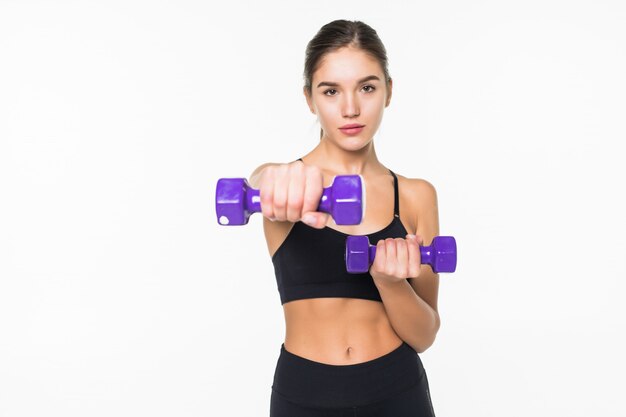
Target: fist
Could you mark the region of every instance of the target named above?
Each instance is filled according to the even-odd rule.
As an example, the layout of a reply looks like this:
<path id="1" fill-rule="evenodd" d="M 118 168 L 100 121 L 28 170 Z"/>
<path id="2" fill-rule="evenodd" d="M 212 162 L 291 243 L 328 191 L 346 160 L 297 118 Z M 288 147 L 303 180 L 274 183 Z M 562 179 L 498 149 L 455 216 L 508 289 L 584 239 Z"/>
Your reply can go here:
<path id="1" fill-rule="evenodd" d="M 317 208 L 323 192 L 323 175 L 320 169 L 314 166 L 308 166 L 299 161 L 288 164 L 274 165 L 266 167 L 263 171 L 259 181 L 260 201 L 263 216 L 272 221 L 283 221 L 296 222 L 301 220 L 311 226 L 317 228 L 322 228 L 327 224 L 330 214 L 318 212 Z"/>
<path id="2" fill-rule="evenodd" d="M 376 249 L 376 255 L 370 269 L 370 273 L 376 282 L 384 284 L 390 284 L 399 282 L 407 278 L 417 278 L 421 270 L 421 257 L 419 247 L 423 242 L 422 236 L 408 234 L 405 239 L 399 238 L 388 238 L 377 242 Z"/>

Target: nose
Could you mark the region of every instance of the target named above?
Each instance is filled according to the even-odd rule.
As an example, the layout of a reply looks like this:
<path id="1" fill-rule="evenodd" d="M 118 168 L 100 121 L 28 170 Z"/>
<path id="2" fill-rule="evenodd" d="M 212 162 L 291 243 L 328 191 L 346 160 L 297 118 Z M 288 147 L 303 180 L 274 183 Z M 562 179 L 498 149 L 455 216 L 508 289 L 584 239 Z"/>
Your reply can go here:
<path id="1" fill-rule="evenodd" d="M 359 104 L 358 99 L 355 95 L 349 94 L 344 94 L 344 100 L 342 104 L 342 111 L 343 117 L 352 118 L 359 116 L 360 112 L 360 108 Z"/>

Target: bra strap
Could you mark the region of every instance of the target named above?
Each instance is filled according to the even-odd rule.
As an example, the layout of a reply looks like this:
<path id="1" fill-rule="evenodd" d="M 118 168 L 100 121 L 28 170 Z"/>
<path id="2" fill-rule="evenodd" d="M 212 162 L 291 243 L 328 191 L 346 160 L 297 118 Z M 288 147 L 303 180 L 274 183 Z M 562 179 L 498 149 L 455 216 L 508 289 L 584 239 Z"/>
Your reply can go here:
<path id="1" fill-rule="evenodd" d="M 389 170 L 394 179 L 394 216 L 399 218 L 399 201 L 398 182 L 397 177 L 395 173 L 392 172 L 394 171 Z"/>

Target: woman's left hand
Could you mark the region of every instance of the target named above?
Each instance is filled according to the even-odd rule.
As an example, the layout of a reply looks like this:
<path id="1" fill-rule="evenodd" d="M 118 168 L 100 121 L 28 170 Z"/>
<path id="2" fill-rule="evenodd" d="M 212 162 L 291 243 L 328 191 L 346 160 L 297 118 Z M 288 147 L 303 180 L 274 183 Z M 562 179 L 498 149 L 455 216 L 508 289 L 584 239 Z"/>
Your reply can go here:
<path id="1" fill-rule="evenodd" d="M 376 255 L 370 269 L 370 273 L 376 283 L 383 284 L 393 284 L 401 281 L 407 278 L 418 278 L 421 268 L 421 258 L 419 246 L 423 243 L 422 237 L 418 235 L 409 235 L 405 239 L 399 238 L 388 238 L 377 242 L 376 249 Z"/>

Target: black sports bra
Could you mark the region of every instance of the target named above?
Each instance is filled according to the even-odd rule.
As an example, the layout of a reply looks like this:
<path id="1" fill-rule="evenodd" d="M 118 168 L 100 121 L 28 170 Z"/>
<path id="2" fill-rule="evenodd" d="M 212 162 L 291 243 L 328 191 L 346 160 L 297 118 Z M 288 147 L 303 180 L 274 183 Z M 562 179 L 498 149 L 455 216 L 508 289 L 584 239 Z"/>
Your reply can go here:
<path id="1" fill-rule="evenodd" d="M 298 221 L 293 226 L 284 241 L 272 257 L 281 304 L 300 299 L 333 297 L 354 298 L 382 301 L 379 293 L 369 272 L 360 274 L 349 274 L 346 270 L 344 254 L 347 234 L 329 227 L 317 229 Z M 370 244 L 376 244 L 379 240 L 391 237 L 406 237 L 407 232 L 399 217 L 398 181 L 396 175 L 390 170 L 394 180 L 394 216 L 391 222 L 381 230 L 368 234 Z"/>

